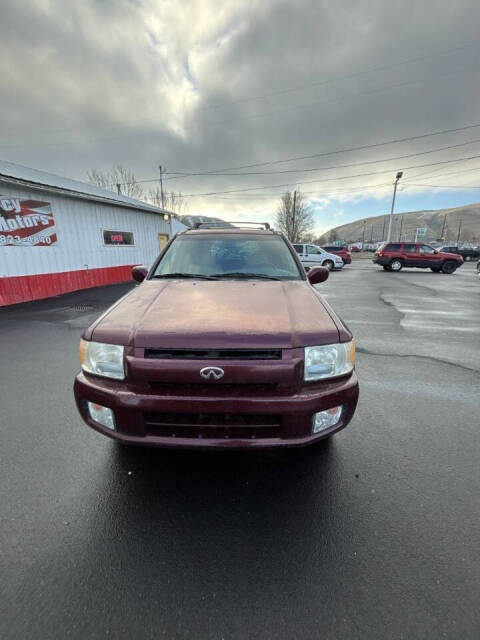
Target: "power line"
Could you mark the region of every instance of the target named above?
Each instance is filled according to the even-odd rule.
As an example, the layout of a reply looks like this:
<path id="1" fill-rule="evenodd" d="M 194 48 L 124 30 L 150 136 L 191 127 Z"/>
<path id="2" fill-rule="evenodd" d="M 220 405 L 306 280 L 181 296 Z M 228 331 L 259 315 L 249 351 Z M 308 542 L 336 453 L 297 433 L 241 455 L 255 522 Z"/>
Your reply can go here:
<path id="1" fill-rule="evenodd" d="M 414 84 L 425 82 L 429 80 L 447 76 L 454 74 L 473 72 L 471 73 L 479 73 L 479 69 L 475 66 L 470 68 L 462 68 L 438 74 L 434 74 L 413 80 L 381 86 L 371 90 L 358 92 L 335 97 L 300 105 L 297 105 L 276 110 L 265 112 L 258 114 L 251 114 L 243 117 L 218 121 L 213 124 L 219 125 L 249 120 L 266 117 L 300 109 L 308 108 L 345 99 L 357 97 L 367 96 L 385 91 L 391 89 L 408 86 Z"/>
<path id="2" fill-rule="evenodd" d="M 433 176 L 436 177 L 445 177 L 451 175 L 456 175 L 461 174 L 472 171 L 480 171 L 480 167 L 474 167 L 472 168 L 462 169 L 460 170 L 446 173 L 442 173 L 439 175 L 432 172 L 425 172 L 429 174 L 430 175 L 423 174 L 411 177 L 414 179 L 421 177 L 427 179 L 428 179 Z"/>
<path id="3" fill-rule="evenodd" d="M 211 170 L 203 173 L 203 175 L 213 175 L 223 171 L 229 171 L 259 167 L 315 158 L 368 149 L 417 140 L 471 129 L 480 127 L 480 123 L 469 125 L 461 127 L 441 130 L 423 134 L 388 140 L 376 143 L 361 145 L 354 147 L 340 149 L 308 155 L 291 157 L 280 160 L 274 160 L 233 167 L 229 167 Z M 183 174 L 168 179 L 170 180 L 183 177 L 184 171 L 170 171 L 169 174 Z M 158 180 L 145 180 L 139 182 L 149 182 Z"/>
<path id="4" fill-rule="evenodd" d="M 188 194 L 181 194 L 185 197 L 194 197 L 207 196 L 258 190 L 285 187 L 296 185 L 323 182 L 325 182 L 377 175 L 388 173 L 392 171 L 392 168 L 380 171 L 363 173 L 338 177 L 326 178 L 319 180 L 311 180 L 299 182 L 293 182 L 274 185 L 268 185 L 221 191 L 200 193 Z M 402 167 L 403 171 L 407 170 L 450 163 L 475 159 L 480 158 L 480 155 L 476 155 L 466 157 L 417 165 L 405 167 Z"/>
<path id="5" fill-rule="evenodd" d="M 458 189 L 467 190 L 476 189 L 480 189 L 480 186 L 463 186 L 443 185 L 439 185 L 417 184 L 411 183 L 407 186 L 422 187 L 432 188 L 451 189 Z"/>
<path id="6" fill-rule="evenodd" d="M 320 86 L 373 73 L 377 73 L 383 71 L 413 63 L 446 55 L 473 48 L 478 47 L 478 43 L 469 43 L 464 45 L 425 54 L 386 65 L 362 70 L 358 72 L 312 82 L 305 85 L 283 89 L 258 96 L 253 96 L 234 100 L 218 104 L 206 105 L 203 108 L 215 110 L 224 106 L 228 106 L 238 103 L 242 103 L 260 100 L 278 95 L 296 92 L 316 86 Z M 37 128 L 33 131 L 28 132 L 29 142 L 33 134 L 37 136 L 67 133 L 83 132 L 91 130 L 93 127 L 83 127 L 68 127 L 56 129 L 48 129 L 40 130 Z M 24 146 L 29 143 L 4 144 L 2 140 L 17 139 L 22 136 L 18 132 L 3 135 L 0 144 L 2 146 L 15 147 Z M 149 122 L 156 123 L 157 118 L 142 119 L 142 123 Z M 50 144 L 47 143 L 48 146 L 58 146 L 58 143 Z M 60 144 L 68 144 L 68 141 Z M 101 139 L 112 139 L 111 137 Z M 150 133 L 144 135 L 150 136 Z M 121 136 L 113 136 L 116 138 Z"/>
<path id="7" fill-rule="evenodd" d="M 440 56 L 478 46 L 478 43 L 472 43 L 461 46 L 452 48 L 429 54 L 425 54 L 417 57 L 408 59 L 398 62 L 353 73 L 324 80 L 312 82 L 305 85 L 280 90 L 257 96 L 253 96 L 239 99 L 214 105 L 208 105 L 208 109 L 216 109 L 235 104 L 249 102 L 303 90 L 316 86 L 320 86 L 343 80 L 379 72 L 427 59 L 438 57 Z"/>
<path id="8" fill-rule="evenodd" d="M 259 172 L 247 172 L 225 173 L 217 173 L 213 175 L 220 176 L 235 176 L 264 175 L 273 175 L 293 173 L 303 173 L 328 170 L 354 167 L 391 161 L 410 158 L 418 156 L 470 145 L 480 142 L 480 138 L 464 142 L 415 153 L 368 161 L 323 167 L 308 168 L 300 169 L 293 169 Z M 193 173 L 189 174 L 185 174 L 181 177 L 189 177 L 211 175 L 208 173 Z"/>

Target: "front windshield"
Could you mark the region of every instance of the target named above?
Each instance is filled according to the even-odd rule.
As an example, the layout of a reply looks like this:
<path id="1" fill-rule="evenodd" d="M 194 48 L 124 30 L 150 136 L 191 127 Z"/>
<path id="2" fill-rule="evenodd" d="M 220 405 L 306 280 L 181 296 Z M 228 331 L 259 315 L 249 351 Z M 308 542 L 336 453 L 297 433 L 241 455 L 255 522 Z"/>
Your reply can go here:
<path id="1" fill-rule="evenodd" d="M 157 266 L 152 276 L 153 278 L 166 277 L 170 274 L 174 277 L 187 277 L 191 276 L 238 279 L 243 278 L 267 278 L 285 280 L 299 280 L 303 277 L 286 243 L 281 237 L 274 235 L 230 234 L 217 234 L 180 235 L 172 244 Z"/>

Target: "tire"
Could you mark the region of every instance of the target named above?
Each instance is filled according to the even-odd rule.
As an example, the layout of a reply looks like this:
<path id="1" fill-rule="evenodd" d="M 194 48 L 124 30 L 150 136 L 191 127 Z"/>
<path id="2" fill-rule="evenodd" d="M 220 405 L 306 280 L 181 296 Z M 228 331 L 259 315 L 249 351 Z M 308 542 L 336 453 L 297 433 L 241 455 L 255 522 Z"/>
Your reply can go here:
<path id="1" fill-rule="evenodd" d="M 435 273 L 439 273 L 441 269 L 442 268 L 436 267 L 431 267 L 431 271 Z"/>
<path id="2" fill-rule="evenodd" d="M 334 266 L 334 265 L 333 261 L 329 260 L 327 260 L 321 265 L 325 267 L 330 271 L 333 270 Z"/>
<path id="3" fill-rule="evenodd" d="M 441 268 L 442 272 L 446 274 L 453 274 L 457 267 L 456 263 L 452 260 L 448 260 L 443 263 L 443 264 Z"/>
<path id="4" fill-rule="evenodd" d="M 390 263 L 389 267 L 391 271 L 396 272 L 400 272 L 403 267 L 403 261 L 400 259 L 393 259 Z"/>

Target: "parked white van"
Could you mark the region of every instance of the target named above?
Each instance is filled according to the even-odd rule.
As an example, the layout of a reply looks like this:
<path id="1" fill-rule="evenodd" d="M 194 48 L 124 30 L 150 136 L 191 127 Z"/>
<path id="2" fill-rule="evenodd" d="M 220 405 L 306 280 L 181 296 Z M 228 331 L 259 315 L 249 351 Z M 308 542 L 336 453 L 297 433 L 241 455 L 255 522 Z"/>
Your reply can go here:
<path id="1" fill-rule="evenodd" d="M 343 268 L 344 264 L 342 259 L 340 256 L 327 252 L 320 247 L 310 244 L 301 244 L 295 243 L 293 246 L 298 254 L 301 262 L 307 272 L 310 267 L 323 266 L 330 270 L 339 270 Z"/>

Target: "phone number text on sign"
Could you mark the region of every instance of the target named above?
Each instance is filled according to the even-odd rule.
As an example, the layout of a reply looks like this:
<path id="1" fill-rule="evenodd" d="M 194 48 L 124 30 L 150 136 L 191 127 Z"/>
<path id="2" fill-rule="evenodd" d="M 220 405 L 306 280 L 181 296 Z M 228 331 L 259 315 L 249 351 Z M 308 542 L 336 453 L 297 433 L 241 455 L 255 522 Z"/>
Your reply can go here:
<path id="1" fill-rule="evenodd" d="M 42 246 L 51 246 L 57 244 L 57 235 L 54 216 L 49 202 L 0 196 L 0 246 L 19 246 L 23 247 Z"/>

